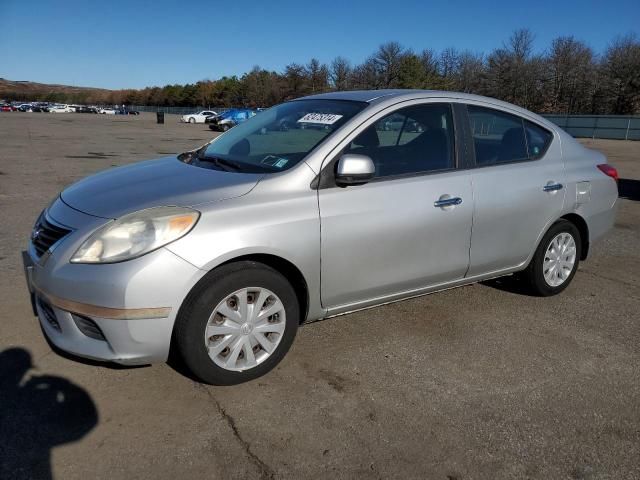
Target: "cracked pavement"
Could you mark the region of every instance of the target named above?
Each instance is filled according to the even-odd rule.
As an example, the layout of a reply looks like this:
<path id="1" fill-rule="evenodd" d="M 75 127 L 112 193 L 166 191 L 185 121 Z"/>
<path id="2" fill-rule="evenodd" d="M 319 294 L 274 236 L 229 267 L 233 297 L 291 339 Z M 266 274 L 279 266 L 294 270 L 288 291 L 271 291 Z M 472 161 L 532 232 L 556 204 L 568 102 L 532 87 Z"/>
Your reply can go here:
<path id="1" fill-rule="evenodd" d="M 197 383 L 167 364 L 138 368 L 119 368 L 79 363 L 51 353 L 31 312 L 19 257 L 38 212 L 65 186 L 95 171 L 194 147 L 213 136 L 203 125 L 181 125 L 169 114 L 165 125 L 156 125 L 154 115 L 144 114 L 136 118 L 75 114 L 1 113 L 0 118 L 0 271 L 0 353 L 14 346 L 28 351 L 34 363 L 30 378 L 60 377 L 84 390 L 97 409 L 98 419 L 80 439 L 50 445 L 50 469 L 55 479 L 185 479 L 414 478 L 456 479 L 487 478 L 640 478 L 640 434 L 640 200 L 621 200 L 615 229 L 593 251 L 563 295 L 545 299 L 522 296 L 509 282 L 497 281 L 460 288 L 302 326 L 289 354 L 275 371 L 253 382 L 233 387 L 212 387 Z M 640 142 L 585 140 L 586 145 L 603 151 L 625 179 L 640 181 Z M 0 424 L 20 427 L 25 418 L 2 406 L 3 398 L 16 393 L 5 386 L 17 364 L 0 364 L 0 379 L 6 381 L 0 395 Z M 45 431 L 41 424 L 25 423 L 22 440 L 41 442 Z M 0 467 L 6 447 L 12 440 L 0 432 Z"/>

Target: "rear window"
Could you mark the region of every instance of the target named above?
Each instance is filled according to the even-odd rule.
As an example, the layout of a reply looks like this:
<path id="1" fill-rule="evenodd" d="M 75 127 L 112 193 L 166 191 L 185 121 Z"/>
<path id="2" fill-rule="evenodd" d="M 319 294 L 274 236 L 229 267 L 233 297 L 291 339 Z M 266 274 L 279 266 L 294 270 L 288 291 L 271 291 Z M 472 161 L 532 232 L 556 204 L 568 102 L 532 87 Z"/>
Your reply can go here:
<path id="1" fill-rule="evenodd" d="M 518 116 L 497 110 L 472 105 L 468 105 L 468 113 L 474 142 L 476 161 L 477 166 L 492 165 L 539 158 L 544 155 L 552 139 L 552 134 L 547 130 Z"/>

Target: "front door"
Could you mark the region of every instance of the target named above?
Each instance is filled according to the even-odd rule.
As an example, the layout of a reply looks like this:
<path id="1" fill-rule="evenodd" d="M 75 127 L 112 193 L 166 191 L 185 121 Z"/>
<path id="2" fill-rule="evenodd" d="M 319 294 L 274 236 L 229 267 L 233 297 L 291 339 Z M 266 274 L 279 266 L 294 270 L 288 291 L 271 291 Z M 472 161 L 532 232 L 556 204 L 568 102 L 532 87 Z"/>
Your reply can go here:
<path id="1" fill-rule="evenodd" d="M 344 307 L 395 294 L 463 278 L 468 267 L 473 204 L 470 177 L 467 172 L 456 170 L 453 123 L 450 105 L 429 103 L 400 109 L 374 123 L 354 139 L 344 152 L 370 155 L 376 167 L 376 178 L 368 184 L 343 188 L 330 186 L 319 190 L 319 203 L 321 222 L 321 295 L 323 306 L 330 309 Z"/>

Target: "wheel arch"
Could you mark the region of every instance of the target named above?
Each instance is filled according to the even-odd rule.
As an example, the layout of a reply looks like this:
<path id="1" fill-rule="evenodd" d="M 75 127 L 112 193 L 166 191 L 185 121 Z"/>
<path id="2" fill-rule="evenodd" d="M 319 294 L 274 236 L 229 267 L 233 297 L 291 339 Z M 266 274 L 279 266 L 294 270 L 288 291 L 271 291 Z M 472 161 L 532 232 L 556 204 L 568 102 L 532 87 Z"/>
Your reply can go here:
<path id="1" fill-rule="evenodd" d="M 306 320 L 310 306 L 309 289 L 307 281 L 300 269 L 292 262 L 278 255 L 263 253 L 249 253 L 230 258 L 212 267 L 189 291 L 186 298 L 193 292 L 198 289 L 202 282 L 206 282 L 211 273 L 224 266 L 234 263 L 246 261 L 251 261 L 263 264 L 272 268 L 285 277 L 291 284 L 296 294 L 300 308 L 300 324 Z"/>
<path id="2" fill-rule="evenodd" d="M 573 212 L 570 212 L 548 222 L 544 229 L 540 233 L 535 243 L 535 247 L 530 254 L 526 261 L 521 264 L 520 269 L 524 269 L 529 266 L 543 238 L 550 228 L 556 223 L 561 220 L 565 220 L 570 222 L 577 228 L 580 235 L 581 251 L 580 259 L 581 261 L 586 259 L 589 251 L 589 232 L 588 225 L 582 216 Z"/>
<path id="3" fill-rule="evenodd" d="M 224 262 L 219 266 L 241 261 L 253 261 L 267 265 L 282 274 L 291 284 L 297 296 L 300 308 L 300 323 L 303 323 L 307 317 L 309 306 L 309 291 L 307 282 L 304 276 L 298 267 L 287 259 L 276 255 L 259 253 L 261 254 L 249 254 L 233 258 Z"/>
<path id="4" fill-rule="evenodd" d="M 580 260 L 585 260 L 588 255 L 590 243 L 589 242 L 589 229 L 587 224 L 583 217 L 575 213 L 569 213 L 559 218 L 568 221 L 572 223 L 578 230 L 580 234 L 580 238 L 581 250 Z"/>

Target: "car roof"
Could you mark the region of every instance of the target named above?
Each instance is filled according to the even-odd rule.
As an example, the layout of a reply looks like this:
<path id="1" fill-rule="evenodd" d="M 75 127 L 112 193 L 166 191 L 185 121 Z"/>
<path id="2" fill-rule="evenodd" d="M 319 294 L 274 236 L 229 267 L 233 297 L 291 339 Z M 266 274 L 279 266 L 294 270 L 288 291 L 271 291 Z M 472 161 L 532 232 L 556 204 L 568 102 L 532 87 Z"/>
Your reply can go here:
<path id="1" fill-rule="evenodd" d="M 343 91 L 330 92 L 302 97 L 294 100 L 306 100 L 313 99 L 357 101 L 364 102 L 374 105 L 382 103 L 394 103 L 416 99 L 435 98 L 439 98 L 456 99 L 466 101 L 476 101 L 486 105 L 506 109 L 519 114 L 535 118 L 538 122 L 553 128 L 553 124 L 542 117 L 532 112 L 513 104 L 489 97 L 466 93 L 449 91 L 433 90 L 407 89 L 381 89 L 379 90 L 365 90 Z"/>

